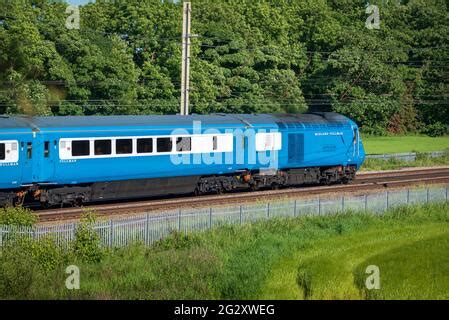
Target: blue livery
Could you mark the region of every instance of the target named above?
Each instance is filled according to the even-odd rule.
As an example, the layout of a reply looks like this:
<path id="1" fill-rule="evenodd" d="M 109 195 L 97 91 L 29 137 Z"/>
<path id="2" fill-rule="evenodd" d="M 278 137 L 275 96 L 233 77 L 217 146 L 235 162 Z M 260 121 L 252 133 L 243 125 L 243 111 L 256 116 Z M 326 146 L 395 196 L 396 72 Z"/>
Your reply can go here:
<path id="1" fill-rule="evenodd" d="M 239 115 L 227 114 L 175 116 L 33 117 L 0 116 L 0 203 L 7 204 L 33 200 L 52 204 L 79 201 L 90 201 L 113 198 L 155 195 L 150 185 L 157 186 L 157 190 L 172 193 L 169 189 L 177 184 L 182 185 L 181 191 L 195 191 L 206 192 L 225 191 L 242 187 L 264 187 L 276 184 L 285 185 L 345 181 L 350 181 L 364 161 L 365 154 L 357 125 L 346 117 L 333 113 L 313 113 L 296 115 Z"/>

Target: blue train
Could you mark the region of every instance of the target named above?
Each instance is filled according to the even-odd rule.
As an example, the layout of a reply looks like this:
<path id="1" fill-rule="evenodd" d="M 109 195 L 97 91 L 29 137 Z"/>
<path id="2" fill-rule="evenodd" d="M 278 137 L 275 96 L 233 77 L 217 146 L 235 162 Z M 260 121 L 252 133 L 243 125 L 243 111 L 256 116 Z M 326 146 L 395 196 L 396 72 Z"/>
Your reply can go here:
<path id="1" fill-rule="evenodd" d="M 187 193 L 218 193 L 241 189 L 256 189 L 313 184 L 348 183 L 364 161 L 365 154 L 357 125 L 346 117 L 333 113 L 308 113 L 297 115 L 241 115 L 227 114 L 176 116 L 36 117 L 14 116 L 0 116 L 0 205 L 13 205 L 39 201 L 43 206 L 64 205 L 78 205 L 87 202 Z"/>

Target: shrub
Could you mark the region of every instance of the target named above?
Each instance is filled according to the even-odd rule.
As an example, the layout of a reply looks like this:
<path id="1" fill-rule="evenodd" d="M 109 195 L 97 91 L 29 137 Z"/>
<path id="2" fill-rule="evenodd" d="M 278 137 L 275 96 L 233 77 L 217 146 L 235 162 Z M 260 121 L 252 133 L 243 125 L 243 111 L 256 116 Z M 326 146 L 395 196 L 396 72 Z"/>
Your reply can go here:
<path id="1" fill-rule="evenodd" d="M 25 208 L 18 206 L 20 207 L 7 207 L 0 210 L 0 225 L 26 226 L 31 227 L 37 222 L 38 218 L 30 209 Z"/>
<path id="2" fill-rule="evenodd" d="M 185 249 L 193 247 L 191 246 L 199 245 L 200 241 L 197 235 L 191 235 L 180 232 L 173 230 L 170 235 L 170 236 L 155 243 L 154 247 L 158 249 L 164 250 L 171 249 Z"/>
<path id="3" fill-rule="evenodd" d="M 57 275 L 65 275 L 61 270 L 67 263 L 68 257 L 62 248 L 58 247 L 57 243 L 53 239 L 49 237 L 43 239 L 35 240 L 28 237 L 16 235 L 1 247 L 0 270 L 0 299 L 33 299 L 35 295 L 47 291 L 49 287 L 59 285 L 54 280 Z M 58 283 L 63 283 L 62 280 Z"/>
<path id="4" fill-rule="evenodd" d="M 432 137 L 442 136 L 449 133 L 449 126 L 440 122 L 436 122 L 436 123 L 428 125 L 424 128 L 423 133 L 424 133 Z"/>
<path id="5" fill-rule="evenodd" d="M 421 125 L 418 121 L 417 110 L 411 105 L 407 104 L 401 107 L 400 107 L 398 111 L 391 117 L 388 123 L 388 132 L 392 134 L 404 134 L 410 132 L 416 132 Z"/>
<path id="6" fill-rule="evenodd" d="M 30 297 L 30 293 L 33 282 L 35 281 L 38 270 L 33 258 L 29 253 L 28 250 L 24 250 L 23 246 L 18 242 L 14 241 L 2 247 L 0 263 L 0 297 L 3 299 L 25 299 Z"/>
<path id="7" fill-rule="evenodd" d="M 58 246 L 54 239 L 50 237 L 46 237 L 37 241 L 31 241 L 25 242 L 31 255 L 36 263 L 45 271 L 50 271 L 54 270 L 59 266 L 67 262 L 66 255 L 62 247 Z"/>
<path id="8" fill-rule="evenodd" d="M 96 215 L 92 212 L 88 211 L 83 216 L 80 223 L 77 227 L 75 235 L 75 239 L 72 244 L 72 251 L 75 256 L 86 262 L 100 262 L 104 255 L 104 251 L 101 245 L 99 236 L 93 228 L 96 221 Z"/>

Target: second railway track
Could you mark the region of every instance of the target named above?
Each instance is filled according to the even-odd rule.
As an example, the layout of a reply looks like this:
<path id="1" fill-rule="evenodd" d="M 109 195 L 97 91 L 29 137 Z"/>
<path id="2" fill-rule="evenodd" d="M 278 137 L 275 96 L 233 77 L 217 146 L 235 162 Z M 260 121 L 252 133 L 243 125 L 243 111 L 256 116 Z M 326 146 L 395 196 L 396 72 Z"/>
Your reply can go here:
<path id="1" fill-rule="evenodd" d="M 400 170 L 396 171 L 359 173 L 356 178 L 352 183 L 347 185 L 313 186 L 251 192 L 244 191 L 219 195 L 209 195 L 194 197 L 190 195 L 178 196 L 176 198 L 144 200 L 102 204 L 92 204 L 84 207 L 66 208 L 59 208 L 48 210 L 42 210 L 36 212 L 39 217 L 39 221 L 42 222 L 77 219 L 84 213 L 86 209 L 94 210 L 97 215 L 105 216 L 134 213 L 149 212 L 178 209 L 181 208 L 192 208 L 218 206 L 237 202 L 241 204 L 248 202 L 253 202 L 259 200 L 270 200 L 278 198 L 295 197 L 305 197 L 323 194 L 342 193 L 352 193 L 372 191 L 388 188 L 422 184 L 441 184 L 449 182 L 449 167 L 439 167 L 437 168 L 416 169 Z"/>

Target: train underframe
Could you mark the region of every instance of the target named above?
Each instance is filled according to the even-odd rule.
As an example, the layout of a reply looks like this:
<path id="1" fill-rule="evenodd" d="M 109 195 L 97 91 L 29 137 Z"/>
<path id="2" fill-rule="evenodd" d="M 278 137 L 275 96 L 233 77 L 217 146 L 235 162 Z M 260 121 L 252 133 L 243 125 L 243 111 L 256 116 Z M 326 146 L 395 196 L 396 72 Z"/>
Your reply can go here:
<path id="1" fill-rule="evenodd" d="M 205 176 L 194 176 L 167 178 L 159 178 L 104 182 L 68 186 L 35 185 L 19 191 L 0 191 L 0 206 L 11 206 L 32 203 L 40 203 L 43 207 L 62 206 L 79 206 L 85 203 L 103 201 L 108 201 L 193 193 L 197 195 L 208 194 L 217 194 L 241 190 L 249 190 L 276 189 L 284 187 L 311 185 L 327 185 L 339 183 L 348 183 L 355 178 L 356 166 L 330 166 L 326 167 L 292 168 L 293 169 L 253 171 L 243 170 L 233 174 Z"/>

